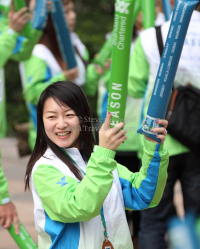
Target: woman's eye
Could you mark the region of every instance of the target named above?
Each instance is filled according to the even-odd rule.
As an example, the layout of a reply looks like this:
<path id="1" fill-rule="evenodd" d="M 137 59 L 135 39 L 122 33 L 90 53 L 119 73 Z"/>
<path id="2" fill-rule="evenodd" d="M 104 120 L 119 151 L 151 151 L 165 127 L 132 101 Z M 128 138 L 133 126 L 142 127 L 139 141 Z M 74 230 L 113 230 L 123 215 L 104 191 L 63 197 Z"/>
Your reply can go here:
<path id="1" fill-rule="evenodd" d="M 54 117 L 56 116 L 50 116 L 47 118 L 52 119 L 56 118 Z"/>
<path id="2" fill-rule="evenodd" d="M 74 114 L 68 114 L 65 116 L 70 117 L 74 116 Z"/>

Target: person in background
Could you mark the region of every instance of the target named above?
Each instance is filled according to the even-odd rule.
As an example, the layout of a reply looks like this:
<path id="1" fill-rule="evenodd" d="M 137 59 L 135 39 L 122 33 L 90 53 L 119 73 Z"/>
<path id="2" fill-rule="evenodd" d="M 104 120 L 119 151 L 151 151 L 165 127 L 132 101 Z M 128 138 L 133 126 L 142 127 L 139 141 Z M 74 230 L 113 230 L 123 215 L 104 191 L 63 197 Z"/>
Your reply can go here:
<path id="1" fill-rule="evenodd" d="M 2 68 L 8 60 L 9 59 L 11 59 L 20 62 L 20 61 L 24 61 L 30 58 L 33 48 L 38 41 L 41 37 L 42 33 L 40 30 L 32 29 L 32 37 L 31 39 L 24 37 L 20 35 L 21 27 L 24 27 L 24 23 L 25 23 L 30 20 L 30 16 L 28 12 L 27 14 L 28 8 L 26 7 L 20 9 L 17 13 L 14 9 L 13 3 L 10 7 L 9 13 L 8 14 L 0 10 L 0 35 L 1 39 L 0 48 L 0 52 L 2 55 L 0 58 L 0 68 Z"/>
<path id="2" fill-rule="evenodd" d="M 78 36 L 74 31 L 76 24 L 76 18 L 75 7 L 73 1 L 69 0 L 62 0 L 66 18 L 70 31 L 72 43 L 74 47 L 75 51 L 75 55 L 77 62 L 77 68 L 68 69 L 66 64 L 63 60 L 58 44 L 57 40 L 56 35 L 50 14 L 48 15 L 48 19 L 46 27 L 42 36 L 40 40 L 33 50 L 31 58 L 20 65 L 20 69 L 21 77 L 23 85 L 24 93 L 24 97 L 28 107 L 30 114 L 31 123 L 31 127 L 29 131 L 29 143 L 31 150 L 33 150 L 36 138 L 37 123 L 36 120 L 36 109 L 39 97 L 41 93 L 48 85 L 53 83 L 59 80 L 65 80 L 67 79 L 72 81 L 80 86 L 84 85 L 85 82 L 87 61 L 89 60 L 89 56 L 88 52 L 86 48 L 81 41 Z M 32 7 L 36 6 L 35 5 L 35 0 L 32 0 Z M 51 8 L 51 5 L 48 6 Z"/>
<path id="3" fill-rule="evenodd" d="M 166 21 L 165 16 L 163 12 L 162 4 L 162 0 L 156 0 L 156 15 L 155 26 L 159 26 L 161 25 Z"/>
<path id="4" fill-rule="evenodd" d="M 147 210 L 141 212 L 140 249 L 148 249 L 152 248 L 157 249 L 166 249 L 167 245 L 165 240 L 165 236 L 167 227 L 167 221 L 169 217 L 176 215 L 176 211 L 173 202 L 174 190 L 174 186 L 177 180 L 180 180 L 182 187 L 185 211 L 192 210 L 199 215 L 200 213 L 200 166 L 199 168 L 200 160 L 198 156 L 168 134 L 165 143 L 170 156 L 170 161 L 168 171 L 168 178 L 164 194 L 160 203 L 157 207 Z M 129 95 L 136 98 L 144 98 L 142 114 L 142 120 L 144 120 L 147 112 L 158 69 L 160 62 L 160 56 L 157 43 L 155 28 L 151 28 L 140 33 L 139 37 L 136 42 L 130 61 L 130 66 L 128 88 Z M 183 49 L 174 83 L 175 88 L 186 85 L 190 82 L 195 87 L 200 88 L 200 61 L 197 55 L 200 54 L 200 47 L 198 43 L 197 37 L 200 37 L 200 32 L 199 28 L 200 24 L 200 20 L 199 5 L 198 5 L 192 16 Z M 170 25 L 170 21 L 163 23 L 161 29 L 163 42 L 167 41 L 166 40 Z M 142 150 L 139 150 L 138 156 L 142 159 Z M 174 5 L 174 0 L 170 3 Z"/>
<path id="5" fill-rule="evenodd" d="M 8 60 L 11 58 L 17 60 L 19 60 L 23 58 L 26 59 L 31 55 L 27 53 L 30 48 L 30 41 L 26 41 L 23 45 L 27 43 L 28 49 L 23 46 L 17 50 L 16 48 L 19 40 L 20 35 L 19 33 L 23 28 L 29 19 L 27 12 L 27 8 L 23 8 L 17 12 L 14 9 L 12 5 L 7 18 L 4 12 L 0 11 L 0 72 L 0 91 L 1 97 L 0 95 L 1 113 L 0 123 L 1 131 L 0 136 L 1 138 L 5 135 L 6 131 L 6 121 L 5 123 L 6 118 L 5 111 L 4 107 L 5 107 L 3 95 L 5 91 L 4 86 L 5 86 L 4 81 L 4 70 L 3 68 Z M 15 206 L 11 201 L 8 189 L 8 183 L 5 176 L 3 172 L 2 166 L 1 151 L 0 152 L 0 225 L 7 229 L 11 226 L 13 221 L 16 233 L 19 234 L 18 215 Z"/>
<path id="6" fill-rule="evenodd" d="M 31 186 L 34 202 L 34 213 L 36 229 L 38 233 L 38 248 L 43 249 L 47 248 L 90 249 L 98 248 L 133 249 L 133 247 L 124 209 L 136 210 L 153 207 L 158 204 L 162 194 L 167 176 L 168 153 L 162 145 L 151 139 L 146 137 L 145 141 L 143 161 L 141 170 L 137 173 L 133 173 L 123 166 L 117 163 L 114 159 L 116 148 L 127 138 L 123 122 L 110 129 L 111 112 L 107 114 L 106 120 L 99 132 L 99 146 L 95 146 L 95 141 L 93 136 L 91 116 L 87 100 L 81 88 L 72 82 L 57 82 L 47 87 L 40 96 L 37 109 L 37 116 L 38 124 L 36 144 L 28 164 L 25 177 L 26 189 Z M 164 142 L 166 134 L 167 120 L 158 120 L 163 127 L 154 130 L 162 134 L 157 136 Z M 108 240 L 112 243 L 113 247 L 109 244 Z"/>
<path id="7" fill-rule="evenodd" d="M 14 224 L 16 234 L 19 234 L 20 230 L 19 229 L 18 220 L 18 216 L 15 205 L 11 201 L 8 189 L 8 183 L 6 178 L 3 172 L 1 160 L 1 150 L 0 153 L 0 226 L 2 226 L 6 229 L 8 229 L 11 225 L 13 222 Z"/>

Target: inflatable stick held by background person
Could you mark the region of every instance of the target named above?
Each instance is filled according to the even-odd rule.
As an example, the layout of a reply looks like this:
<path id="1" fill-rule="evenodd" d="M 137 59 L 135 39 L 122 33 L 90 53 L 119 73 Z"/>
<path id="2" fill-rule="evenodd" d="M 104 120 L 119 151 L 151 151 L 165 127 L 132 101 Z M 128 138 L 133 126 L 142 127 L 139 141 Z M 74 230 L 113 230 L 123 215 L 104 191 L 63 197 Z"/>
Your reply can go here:
<path id="1" fill-rule="evenodd" d="M 110 58 L 111 58 L 112 51 L 112 47 L 114 36 L 115 30 L 114 30 L 111 35 L 109 39 L 105 42 L 102 48 L 98 54 L 93 61 L 94 63 L 100 65 L 104 70 L 104 63 Z M 132 25 L 133 27 L 136 20 L 141 9 L 141 0 L 134 0 L 133 3 L 134 1 L 133 18 Z"/>
<path id="2" fill-rule="evenodd" d="M 141 4 L 142 6 L 141 0 L 135 0 L 134 4 L 133 19 L 133 25 L 134 25 L 139 13 L 141 10 Z"/>
<path id="3" fill-rule="evenodd" d="M 8 13 L 10 9 L 10 6 L 11 0 L 2 1 L 2 0 L 0 2 L 0 11 L 5 12 L 3 13 Z"/>
<path id="4" fill-rule="evenodd" d="M 138 130 L 138 133 L 144 134 L 154 139 L 158 142 L 161 141 L 155 136 L 159 134 L 152 133 L 152 129 L 158 127 L 156 120 L 165 118 L 166 111 L 170 96 L 179 61 L 181 54 L 187 31 L 190 21 L 193 12 L 196 6 L 199 2 L 199 0 L 185 0 L 181 1 L 176 1 L 176 6 L 175 6 L 168 34 L 157 75 L 155 82 L 154 87 L 148 109 L 146 119 L 143 126 Z"/>
<path id="5" fill-rule="evenodd" d="M 48 13 L 47 4 L 47 0 L 36 0 L 36 5 L 34 10 L 33 27 L 35 29 L 42 30 L 42 31 L 44 30 L 46 26 Z"/>
<path id="6" fill-rule="evenodd" d="M 59 0 L 55 0 L 52 2 L 51 15 L 56 32 L 58 44 L 59 44 L 60 49 L 63 59 L 67 64 L 68 62 L 68 69 L 72 69 L 78 66 L 75 58 L 74 49 L 71 42 L 70 33 L 66 19 L 64 15 L 64 12 L 62 2 Z"/>
<path id="7" fill-rule="evenodd" d="M 22 224 L 21 222 L 19 223 L 20 229 L 20 233 L 18 236 L 15 232 L 14 226 L 12 225 L 8 230 L 10 234 L 15 241 L 17 245 L 18 245 L 20 249 L 35 249 L 39 248 L 37 246 L 25 228 Z"/>
<path id="8" fill-rule="evenodd" d="M 24 26 L 23 30 L 19 33 L 23 36 L 31 39 L 32 37 L 32 25 L 30 21 L 28 22 L 24 25 Z M 15 11 L 18 11 L 23 8 L 27 6 L 26 5 L 25 0 L 14 0 L 13 3 L 14 3 L 14 7 Z"/>
<path id="9" fill-rule="evenodd" d="M 162 0 L 162 8 L 163 6 L 166 21 L 170 20 L 170 17 L 172 13 L 172 5 L 170 4 L 170 0 Z"/>
<path id="10" fill-rule="evenodd" d="M 144 29 L 151 28 L 149 27 L 154 27 L 156 17 L 155 8 L 155 1 L 153 0 L 143 0 L 141 4 L 142 5 L 143 17 L 143 25 Z"/>

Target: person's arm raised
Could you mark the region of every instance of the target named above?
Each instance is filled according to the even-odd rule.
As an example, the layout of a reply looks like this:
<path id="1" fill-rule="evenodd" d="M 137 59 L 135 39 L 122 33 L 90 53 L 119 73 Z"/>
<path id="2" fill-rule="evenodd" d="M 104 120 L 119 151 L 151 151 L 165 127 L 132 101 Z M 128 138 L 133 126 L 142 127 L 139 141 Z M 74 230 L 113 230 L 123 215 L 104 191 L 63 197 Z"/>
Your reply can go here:
<path id="1" fill-rule="evenodd" d="M 169 156 L 168 152 L 163 145 L 167 132 L 166 130 L 168 122 L 165 120 L 158 120 L 157 124 L 163 125 L 163 127 L 156 128 L 151 132 L 159 133 L 158 138 L 162 139 L 161 140 L 162 144 L 159 144 L 154 140 L 148 137 L 144 137 L 144 153 L 142 159 L 142 166 L 139 172 L 133 173 L 123 166 L 119 164 L 117 166 L 119 176 L 126 209 L 135 210 L 140 210 L 148 208 L 155 207 L 160 201 L 162 197 L 164 190 L 167 178 L 167 171 L 169 160 Z"/>

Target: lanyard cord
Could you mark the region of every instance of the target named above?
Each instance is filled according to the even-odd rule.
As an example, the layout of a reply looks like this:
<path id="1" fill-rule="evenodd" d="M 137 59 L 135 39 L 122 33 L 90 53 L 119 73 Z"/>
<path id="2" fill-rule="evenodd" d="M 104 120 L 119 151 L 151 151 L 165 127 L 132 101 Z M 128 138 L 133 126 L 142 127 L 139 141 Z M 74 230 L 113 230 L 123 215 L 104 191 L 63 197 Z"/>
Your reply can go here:
<path id="1" fill-rule="evenodd" d="M 104 219 L 104 214 L 103 205 L 100 211 L 101 218 L 104 229 L 104 236 L 105 238 L 108 237 L 107 229 L 106 224 L 105 217 Z"/>
<path id="2" fill-rule="evenodd" d="M 101 220 L 104 228 L 104 235 L 106 239 L 108 236 L 107 230 L 106 223 L 104 215 L 103 205 L 100 211 Z M 80 169 L 80 167 L 70 156 L 62 147 L 61 149 L 69 158 L 79 169 L 83 174 L 85 177 L 86 173 L 86 172 L 83 171 L 81 167 Z M 88 162 L 88 159 L 85 157 L 86 162 Z"/>

